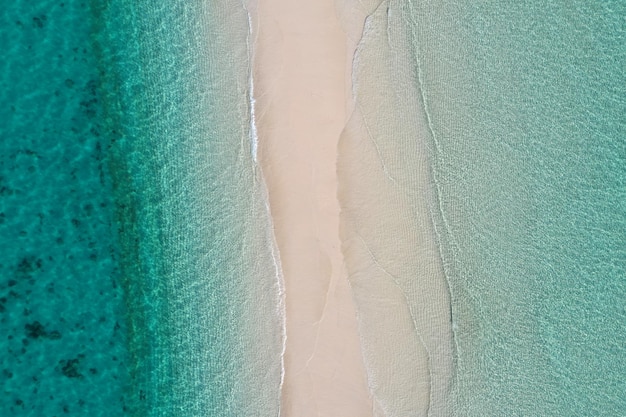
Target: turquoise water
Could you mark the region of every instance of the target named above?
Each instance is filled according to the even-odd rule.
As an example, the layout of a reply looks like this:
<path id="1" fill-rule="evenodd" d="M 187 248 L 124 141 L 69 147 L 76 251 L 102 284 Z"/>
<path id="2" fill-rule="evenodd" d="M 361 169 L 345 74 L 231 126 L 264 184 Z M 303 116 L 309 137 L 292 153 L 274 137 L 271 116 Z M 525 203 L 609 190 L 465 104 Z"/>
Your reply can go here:
<path id="1" fill-rule="evenodd" d="M 115 230 L 115 205 L 106 157 L 108 133 L 103 121 L 101 78 L 91 40 L 89 9 L 77 2 L 18 1 L 4 2 L 0 16 L 0 43 L 4 47 L 0 67 L 0 335 L 0 416 L 123 415 L 129 404 L 128 389 L 130 381 L 126 311 L 119 260 L 121 255 Z"/>
<path id="2" fill-rule="evenodd" d="M 188 1 L 167 3 L 110 1 L 68 4 L 45 2 L 12 4 L 3 15 L 3 45 L 11 45 L 2 64 L 2 217 L 2 326 L 9 338 L 4 344 L 2 384 L 8 401 L 0 401 L 3 415 L 60 415 L 65 413 L 103 415 L 277 415 L 280 378 L 281 320 L 276 275 L 263 191 L 256 177 L 249 136 L 247 15 L 240 3 Z"/>
<path id="3" fill-rule="evenodd" d="M 454 386 L 451 399 L 456 416 L 626 415 L 626 348 L 623 341 L 626 318 L 626 71 L 626 3 L 619 1 L 571 1 L 543 2 L 533 0 L 520 2 L 415 2 L 396 8 L 412 31 L 421 86 L 430 123 L 433 172 L 440 205 L 435 211 L 452 298 L 456 349 Z"/>
<path id="4" fill-rule="evenodd" d="M 263 191 L 250 154 L 248 87 L 247 15 L 239 3 L 194 1 L 157 3 L 111 0 L 107 2 L 16 1 L 2 8 L 0 39 L 5 48 L 0 70 L 0 328 L 2 335 L 0 415 L 277 415 L 280 377 L 280 305 Z M 439 206 L 434 211 L 452 302 L 456 366 L 449 406 L 457 416 L 546 415 L 626 415 L 626 354 L 623 341 L 626 318 L 626 7 L 621 1 L 528 2 L 391 2 L 389 12 L 412 34 L 414 60 L 431 132 L 429 143 Z"/>
<path id="5" fill-rule="evenodd" d="M 249 137 L 247 15 L 239 3 L 188 1 L 157 8 L 149 2 L 128 6 L 126 2 L 111 2 L 98 19 L 106 24 L 100 31 L 109 95 L 107 121 L 117 132 L 111 155 L 123 238 L 124 268 L 131 305 L 131 351 L 135 360 L 135 390 L 142 392 L 135 404 L 141 412 L 151 415 L 271 415 L 277 413 L 280 376 L 281 335 L 276 270 L 272 257 L 267 214 L 260 185 L 255 176 Z"/>
<path id="6" fill-rule="evenodd" d="M 135 359 L 134 388 L 142 393 L 134 405 L 148 415 L 276 415 L 280 377 L 281 336 L 276 272 L 272 257 L 267 214 L 255 172 L 249 137 L 247 15 L 241 5 L 222 2 L 184 1 L 157 7 L 152 2 L 129 4 L 120 0 L 99 11 L 99 21 L 104 22 L 99 38 L 107 74 L 107 122 L 117 131 L 110 157 L 117 187 L 118 212 L 123 230 L 124 269 L 131 306 L 131 353 Z"/>

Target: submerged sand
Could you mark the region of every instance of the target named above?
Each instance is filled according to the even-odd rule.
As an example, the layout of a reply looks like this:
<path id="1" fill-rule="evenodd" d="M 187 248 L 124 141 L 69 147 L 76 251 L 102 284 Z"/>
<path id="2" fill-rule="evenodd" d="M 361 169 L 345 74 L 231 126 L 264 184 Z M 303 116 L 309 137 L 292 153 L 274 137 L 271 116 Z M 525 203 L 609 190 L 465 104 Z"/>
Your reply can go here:
<path id="1" fill-rule="evenodd" d="M 352 85 L 355 51 L 363 33 L 366 16 L 377 10 L 378 19 L 384 19 L 384 10 L 365 2 L 325 0 L 260 0 L 251 7 L 254 35 L 254 71 L 259 164 L 268 190 L 269 202 L 285 285 L 286 333 L 281 416 L 336 416 L 347 417 L 439 414 L 434 404 L 446 392 L 451 352 L 451 331 L 449 321 L 449 300 L 428 207 L 429 174 L 424 149 L 403 139 L 394 152 L 393 134 L 424 136 L 423 128 L 402 128 L 408 121 L 397 117 L 385 118 L 399 104 L 386 99 L 384 92 Z M 365 84 L 392 83 L 383 64 L 372 80 L 361 74 Z M 377 117 L 384 121 L 376 129 Z M 366 48 L 359 53 L 367 59 Z"/>

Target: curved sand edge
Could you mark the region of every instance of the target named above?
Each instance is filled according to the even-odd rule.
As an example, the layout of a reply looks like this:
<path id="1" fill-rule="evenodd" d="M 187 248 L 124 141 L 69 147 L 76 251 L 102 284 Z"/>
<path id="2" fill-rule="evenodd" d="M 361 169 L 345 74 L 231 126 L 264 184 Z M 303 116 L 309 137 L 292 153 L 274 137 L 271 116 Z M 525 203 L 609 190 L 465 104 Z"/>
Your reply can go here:
<path id="1" fill-rule="evenodd" d="M 375 51 L 368 63 L 382 63 L 366 71 L 353 59 L 366 16 L 377 10 L 370 23 L 380 23 L 384 10 L 375 2 L 366 6 L 330 0 L 315 1 L 260 0 L 252 6 L 254 45 L 254 73 L 258 146 L 258 159 L 268 191 L 270 208 L 285 282 L 286 339 L 281 407 L 281 416 L 367 416 L 436 415 L 441 392 L 446 391 L 450 372 L 449 303 L 447 290 L 441 286 L 443 273 L 428 212 L 429 174 L 424 149 L 411 145 L 423 132 L 410 126 L 414 121 L 401 118 L 417 106 L 414 102 L 404 111 L 384 93 L 393 90 L 385 55 L 375 56 L 385 46 L 373 44 L 373 50 L 360 43 L 361 56 Z M 378 120 L 370 106 L 378 107 L 384 123 L 377 129 Z M 353 69 L 361 86 L 352 87 Z M 382 140 L 389 132 L 394 132 L 393 140 Z"/>
<path id="2" fill-rule="evenodd" d="M 450 295 L 437 242 L 431 211 L 436 203 L 427 146 L 429 132 L 410 53 L 411 48 L 402 23 L 388 2 L 384 2 L 367 19 L 354 61 L 355 97 L 355 110 L 341 138 L 338 163 L 339 175 L 339 198 L 342 207 L 341 234 L 345 257 L 359 317 L 359 328 L 372 394 L 385 416 L 428 415 L 432 416 L 447 415 L 447 398 L 453 375 L 453 339 L 450 311 Z"/>
<path id="3" fill-rule="evenodd" d="M 372 416 L 372 405 L 358 336 L 356 314 L 349 285 L 339 238 L 339 203 L 337 199 L 337 180 L 336 165 L 338 140 L 346 123 L 351 100 L 348 74 L 351 70 L 351 53 L 348 49 L 348 40 L 337 19 L 334 0 L 304 1 L 274 0 L 260 0 L 249 8 L 253 17 L 253 30 L 255 34 L 254 59 L 255 116 L 258 135 L 258 160 L 267 186 L 270 208 L 285 285 L 286 339 L 281 407 L 281 416 Z"/>

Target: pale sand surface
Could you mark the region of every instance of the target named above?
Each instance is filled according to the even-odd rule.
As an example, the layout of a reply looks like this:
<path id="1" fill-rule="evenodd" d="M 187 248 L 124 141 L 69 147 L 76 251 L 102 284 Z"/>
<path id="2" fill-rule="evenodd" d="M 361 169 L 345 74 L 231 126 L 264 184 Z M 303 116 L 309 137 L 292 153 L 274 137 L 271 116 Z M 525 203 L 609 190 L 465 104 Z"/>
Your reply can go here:
<path id="1" fill-rule="evenodd" d="M 354 42 L 348 39 L 338 20 L 334 0 L 260 0 L 251 7 L 255 37 L 253 48 L 256 110 L 259 141 L 258 158 L 268 190 L 272 218 L 285 281 L 286 334 L 285 369 L 280 415 L 297 417 L 318 416 L 357 417 L 371 416 L 373 412 L 357 329 L 356 312 L 348 282 L 339 237 L 339 211 L 336 166 L 338 140 L 347 121 L 351 105 L 349 78 Z"/>
<path id="2" fill-rule="evenodd" d="M 450 302 L 428 205 L 433 201 L 426 149 L 426 125 L 410 70 L 415 63 L 403 61 L 403 38 L 384 24 L 393 16 L 376 1 L 328 0 L 258 0 L 251 8 L 255 36 L 254 59 L 256 114 L 259 138 L 258 157 L 268 191 L 272 218 L 285 281 L 286 329 L 285 373 L 281 401 L 281 416 L 379 417 L 445 415 L 445 399 L 451 376 L 452 341 L 449 311 Z M 356 102 L 352 93 L 353 57 L 359 44 L 361 65 L 356 65 L 359 83 Z M 393 50 L 392 39 L 396 39 L 401 48 Z M 371 14 L 365 33 L 364 20 Z"/>

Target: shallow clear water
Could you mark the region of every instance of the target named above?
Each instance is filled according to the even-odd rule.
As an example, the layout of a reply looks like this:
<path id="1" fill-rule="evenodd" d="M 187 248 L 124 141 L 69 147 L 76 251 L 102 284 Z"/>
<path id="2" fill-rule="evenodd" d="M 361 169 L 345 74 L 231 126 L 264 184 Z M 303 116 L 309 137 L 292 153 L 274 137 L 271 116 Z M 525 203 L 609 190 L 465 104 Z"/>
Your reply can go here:
<path id="1" fill-rule="evenodd" d="M 457 351 L 453 404 L 459 416 L 510 415 L 621 415 L 626 413 L 625 387 L 626 353 L 623 342 L 626 315 L 626 120 L 626 9 L 623 2 L 483 2 L 421 2 L 404 11 L 408 25 L 412 27 L 421 83 L 432 133 L 434 177 L 440 198 L 439 229 L 453 301 L 453 318 Z"/>
<path id="2" fill-rule="evenodd" d="M 108 415 L 275 415 L 278 405 L 281 342 L 280 307 L 269 225 L 260 182 L 256 178 L 249 137 L 247 15 L 240 3 L 173 2 L 161 7 L 149 2 L 108 1 L 83 4 L 23 3 L 6 9 L 2 44 L 11 45 L 2 66 L 2 130 L 1 223 L 3 283 L 2 322 L 8 336 L 2 375 L 10 401 L 1 401 L 7 415 L 55 415 L 65 413 Z"/>
<path id="3" fill-rule="evenodd" d="M 251 153 L 249 125 L 248 84 L 247 15 L 240 3 L 177 2 L 160 8 L 149 2 L 129 5 L 122 2 L 111 2 L 100 18 L 105 23 L 100 40 L 107 70 L 108 110 L 109 121 L 118 131 L 111 155 L 123 233 L 124 271 L 128 279 L 132 329 L 131 350 L 135 358 L 135 389 L 143 392 L 134 405 L 149 415 L 271 415 L 277 413 L 280 376 L 281 327 L 276 270 L 272 260 L 269 221 Z"/>

